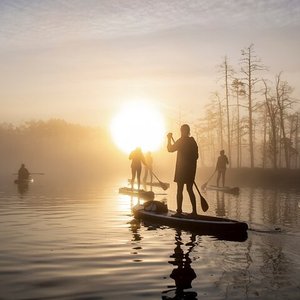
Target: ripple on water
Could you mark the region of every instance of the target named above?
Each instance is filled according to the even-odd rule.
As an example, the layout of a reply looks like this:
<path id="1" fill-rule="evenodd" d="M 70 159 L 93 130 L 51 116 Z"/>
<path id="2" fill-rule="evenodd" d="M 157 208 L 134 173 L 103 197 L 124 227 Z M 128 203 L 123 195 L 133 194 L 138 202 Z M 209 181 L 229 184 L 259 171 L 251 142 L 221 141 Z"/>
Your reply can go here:
<path id="1" fill-rule="evenodd" d="M 116 193 L 111 192 L 115 187 L 115 183 L 108 187 L 84 188 L 75 192 L 64 189 L 62 193 L 46 194 L 41 190 L 35 193 L 33 187 L 22 200 L 15 194 L 0 193 L 0 290 L 2 299 L 120 299 L 157 299 L 161 298 L 170 299 L 183 292 L 191 299 L 206 297 L 210 299 L 242 299 L 249 298 L 274 299 L 295 299 L 299 292 L 299 250 L 300 246 L 298 201 L 300 196 L 288 193 L 269 191 L 258 189 L 253 190 L 245 188 L 238 197 L 209 193 L 210 206 L 208 214 L 223 214 L 227 217 L 248 221 L 249 227 L 258 225 L 262 228 L 280 226 L 285 230 L 277 234 L 250 231 L 246 242 L 233 242 L 221 240 L 210 236 L 200 236 L 166 227 L 146 227 L 138 222 L 132 222 L 130 207 L 133 202 L 129 197 L 121 197 Z M 184 283 L 177 278 L 179 274 L 186 274 Z"/>

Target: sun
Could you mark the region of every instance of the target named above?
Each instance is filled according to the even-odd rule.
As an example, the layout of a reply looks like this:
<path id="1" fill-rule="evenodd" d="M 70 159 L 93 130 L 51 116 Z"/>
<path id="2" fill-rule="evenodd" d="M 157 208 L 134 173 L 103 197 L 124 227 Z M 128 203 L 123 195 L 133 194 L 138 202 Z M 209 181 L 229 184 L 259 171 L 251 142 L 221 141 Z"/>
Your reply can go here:
<path id="1" fill-rule="evenodd" d="M 137 147 L 141 147 L 143 151 L 154 151 L 160 148 L 164 139 L 165 133 L 165 126 L 163 118 L 158 109 L 148 102 L 142 101 L 128 102 L 121 109 L 112 120 L 111 125 L 111 133 L 114 141 L 119 148 L 125 152 L 128 153 Z"/>

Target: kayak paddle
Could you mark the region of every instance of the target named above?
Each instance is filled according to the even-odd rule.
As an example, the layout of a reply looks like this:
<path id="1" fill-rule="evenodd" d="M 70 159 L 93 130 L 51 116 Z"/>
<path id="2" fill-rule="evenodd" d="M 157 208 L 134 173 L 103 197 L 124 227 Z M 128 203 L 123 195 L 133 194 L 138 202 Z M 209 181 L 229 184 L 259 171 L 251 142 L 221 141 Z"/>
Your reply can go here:
<path id="1" fill-rule="evenodd" d="M 45 175 L 45 173 L 31 173 L 31 172 L 28 174 L 33 175 Z M 11 175 L 18 175 L 18 173 L 14 173 Z"/>

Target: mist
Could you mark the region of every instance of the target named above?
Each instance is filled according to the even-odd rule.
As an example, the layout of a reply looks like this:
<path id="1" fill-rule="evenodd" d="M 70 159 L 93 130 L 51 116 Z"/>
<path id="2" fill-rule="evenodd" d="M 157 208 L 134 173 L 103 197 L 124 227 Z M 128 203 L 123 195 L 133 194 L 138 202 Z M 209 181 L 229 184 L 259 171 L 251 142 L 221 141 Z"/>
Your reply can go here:
<path id="1" fill-rule="evenodd" d="M 121 151 L 114 145 L 109 132 L 99 127 L 91 127 L 73 123 L 69 123 L 61 119 L 51 119 L 47 121 L 36 120 L 28 121 L 18 126 L 11 124 L 4 123 L 0 125 L 0 134 L 1 142 L 0 155 L 2 160 L 0 174 L 1 181 L 12 180 L 23 162 L 31 173 L 39 172 L 44 173 L 48 181 L 62 181 L 66 182 L 71 181 L 103 180 L 113 175 L 115 176 L 119 174 L 123 178 L 130 177 L 130 162 L 127 155 Z M 154 158 L 154 171 L 159 175 L 170 177 L 173 171 L 172 165 L 175 156 L 169 155 L 163 147 L 161 150 L 153 154 Z M 162 165 L 158 162 L 164 162 Z"/>

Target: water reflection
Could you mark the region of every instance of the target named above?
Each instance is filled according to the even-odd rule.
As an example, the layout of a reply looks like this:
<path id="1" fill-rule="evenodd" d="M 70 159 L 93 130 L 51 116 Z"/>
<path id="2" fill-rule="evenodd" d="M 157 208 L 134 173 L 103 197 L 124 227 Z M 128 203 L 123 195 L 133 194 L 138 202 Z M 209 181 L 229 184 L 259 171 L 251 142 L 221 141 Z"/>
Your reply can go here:
<path id="1" fill-rule="evenodd" d="M 16 183 L 18 191 L 18 192 L 20 195 L 22 199 L 24 195 L 28 192 L 29 188 L 29 183 L 25 182 L 23 183 Z"/>
<path id="2" fill-rule="evenodd" d="M 184 290 L 192 288 L 192 282 L 197 276 L 194 270 L 191 266 L 192 261 L 189 256 L 194 247 L 197 245 L 195 233 L 190 235 L 190 241 L 184 245 L 188 247 L 185 252 L 182 248 L 183 244 L 182 239 L 182 234 L 181 230 L 176 230 L 175 239 L 175 244 L 174 253 L 169 257 L 175 259 L 168 262 L 170 264 L 176 266 L 171 272 L 170 276 L 175 282 L 175 295 L 171 296 L 167 295 L 173 290 L 163 291 L 162 294 L 164 294 L 161 299 L 197 299 L 197 293 L 193 291 L 186 291 Z"/>
<path id="3" fill-rule="evenodd" d="M 216 191 L 216 206 L 215 213 L 216 211 L 216 216 L 221 217 L 225 216 L 225 205 L 224 196 L 224 192 L 222 192 Z"/>
<path id="4" fill-rule="evenodd" d="M 142 240 L 142 238 L 140 234 L 139 235 L 140 223 L 138 220 L 134 219 L 131 221 L 130 222 L 130 226 L 132 234 L 133 235 L 132 242 L 137 242 Z"/>
<path id="5" fill-rule="evenodd" d="M 292 191 L 243 188 L 239 197 L 218 193 L 210 193 L 207 198 L 210 202 L 210 214 L 225 214 L 225 217 L 247 221 L 251 228 L 260 224 L 263 231 L 250 230 L 248 239 L 241 243 L 228 241 L 223 235 L 217 238 L 209 235 L 177 230 L 166 226 L 157 226 L 134 220 L 127 224 L 132 218 L 130 207 L 143 200 L 133 197 L 119 195 L 115 184 L 104 186 L 94 186 L 36 184 L 29 187 L 29 192 L 21 190 L 24 201 L 19 200 L 18 187 L 9 180 L 6 187 L 2 184 L 0 192 L 0 255 L 1 299 L 44 299 L 46 292 L 49 299 L 118 299 L 121 292 L 123 300 L 157 299 L 299 299 L 300 246 L 299 223 L 300 212 L 298 206 L 300 194 Z M 171 194 L 168 198 L 170 209 L 174 207 L 174 198 Z M 282 227 L 282 232 L 274 232 L 275 227 Z M 264 231 L 270 227 L 273 231 Z"/>

